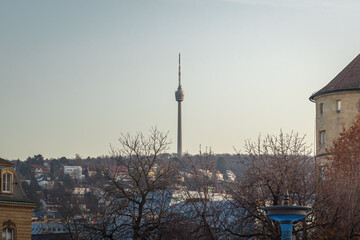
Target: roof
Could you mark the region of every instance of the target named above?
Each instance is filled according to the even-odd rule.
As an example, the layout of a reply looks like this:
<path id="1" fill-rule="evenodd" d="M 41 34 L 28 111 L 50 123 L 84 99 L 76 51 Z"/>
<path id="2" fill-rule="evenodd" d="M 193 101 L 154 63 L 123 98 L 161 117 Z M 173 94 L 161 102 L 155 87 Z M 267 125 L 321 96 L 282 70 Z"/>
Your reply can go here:
<path id="1" fill-rule="evenodd" d="M 11 167 L 15 165 L 11 163 L 11 162 L 4 159 L 0 158 L 0 166 L 4 166 Z"/>
<path id="2" fill-rule="evenodd" d="M 44 171 L 46 173 L 50 172 L 48 171 L 50 170 L 46 167 L 42 165 L 32 164 L 31 166 L 32 170 L 40 169 Z"/>
<path id="3" fill-rule="evenodd" d="M 27 204 L 34 205 L 36 204 L 32 202 L 28 199 L 21 186 L 21 184 L 16 175 L 14 173 L 13 184 L 13 193 L 11 194 L 1 193 L 0 191 L 0 205 L 1 203 L 18 204 Z M 8 161 L 1 158 L 0 159 L 0 166 L 10 167 L 14 167 L 12 166 L 15 165 Z"/>
<path id="4" fill-rule="evenodd" d="M 324 87 L 310 96 L 309 100 L 313 101 L 316 96 L 337 92 L 360 91 L 360 53 L 356 58 L 349 63 L 337 76 Z"/>
<path id="5" fill-rule="evenodd" d="M 21 184 L 16 176 L 17 175 L 14 175 L 13 192 L 12 194 L 8 194 L 0 193 L 0 203 L 20 204 L 26 204 L 35 205 L 35 203 L 31 202 L 26 195 L 23 190 L 21 186 Z"/>
<path id="6" fill-rule="evenodd" d="M 31 228 L 31 233 L 32 235 L 39 234 L 53 234 L 64 233 L 68 233 L 68 231 L 66 225 L 62 223 L 56 222 L 41 222 L 39 223 L 32 223 Z"/>

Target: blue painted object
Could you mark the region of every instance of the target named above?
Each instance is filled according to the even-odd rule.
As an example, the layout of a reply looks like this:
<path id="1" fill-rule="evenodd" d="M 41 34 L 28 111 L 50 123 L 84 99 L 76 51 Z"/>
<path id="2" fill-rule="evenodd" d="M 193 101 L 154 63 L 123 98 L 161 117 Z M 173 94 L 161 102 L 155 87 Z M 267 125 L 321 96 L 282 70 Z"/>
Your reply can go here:
<path id="1" fill-rule="evenodd" d="M 282 234 L 281 239 L 284 240 L 292 240 L 292 236 L 293 222 L 296 221 L 300 220 L 306 217 L 306 212 L 312 208 L 301 206 L 289 206 L 289 197 L 288 192 L 287 192 L 284 198 L 284 205 L 282 206 L 277 206 L 267 207 L 261 208 L 266 211 L 267 215 L 268 218 L 280 222 L 280 225 Z"/>

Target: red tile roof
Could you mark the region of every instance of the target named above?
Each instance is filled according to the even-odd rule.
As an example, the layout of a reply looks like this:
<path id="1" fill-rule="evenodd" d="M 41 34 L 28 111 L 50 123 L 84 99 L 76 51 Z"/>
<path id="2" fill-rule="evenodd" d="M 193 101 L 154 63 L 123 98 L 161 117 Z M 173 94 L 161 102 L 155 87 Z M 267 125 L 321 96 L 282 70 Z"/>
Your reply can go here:
<path id="1" fill-rule="evenodd" d="M 310 96 L 309 100 L 313 101 L 316 96 L 322 95 L 335 92 L 359 91 L 360 91 L 360 53 L 356 58 L 347 65 L 337 76 L 324 87 Z"/>

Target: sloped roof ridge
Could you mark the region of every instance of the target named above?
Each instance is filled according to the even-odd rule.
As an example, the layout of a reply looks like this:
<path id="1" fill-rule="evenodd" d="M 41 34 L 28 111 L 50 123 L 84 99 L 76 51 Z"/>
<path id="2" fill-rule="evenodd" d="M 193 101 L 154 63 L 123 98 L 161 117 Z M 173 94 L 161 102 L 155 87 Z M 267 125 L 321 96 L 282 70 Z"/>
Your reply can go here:
<path id="1" fill-rule="evenodd" d="M 314 102 L 314 97 L 325 94 L 334 92 L 347 91 L 351 91 L 360 90 L 360 54 L 359 54 L 339 73 L 324 87 L 320 89 L 320 90 L 312 94 L 309 99 Z"/>
<path id="2" fill-rule="evenodd" d="M 14 164 L 9 161 L 4 159 L 0 157 L 0 165 L 13 166 Z"/>
<path id="3" fill-rule="evenodd" d="M 336 85 L 340 84 L 343 80 L 353 68 L 360 59 L 360 53 L 359 56 L 358 54 L 356 58 L 355 56 L 355 60 L 354 58 L 341 72 L 332 80 L 335 80 L 341 73 L 345 72 L 341 78 L 337 81 L 336 82 L 334 87 L 334 89 Z M 351 86 L 351 82 L 350 80 L 350 84 Z"/>

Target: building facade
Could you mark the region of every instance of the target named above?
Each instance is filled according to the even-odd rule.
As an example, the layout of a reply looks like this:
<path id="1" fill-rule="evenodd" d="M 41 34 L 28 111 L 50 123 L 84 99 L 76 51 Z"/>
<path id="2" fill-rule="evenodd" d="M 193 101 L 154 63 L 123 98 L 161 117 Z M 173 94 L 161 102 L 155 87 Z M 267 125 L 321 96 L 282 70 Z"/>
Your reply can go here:
<path id="1" fill-rule="evenodd" d="M 12 163 L 0 158 L 0 219 L 0 224 L 2 237 L 1 240 L 27 240 L 31 239 L 31 224 L 32 210 L 36 205 L 28 200 L 15 174 Z"/>
<path id="2" fill-rule="evenodd" d="M 82 173 L 82 167 L 80 166 L 64 166 L 64 174 L 66 174 L 73 178 L 74 179 L 76 179 L 81 180 L 85 178 L 85 177 Z"/>
<path id="3" fill-rule="evenodd" d="M 347 129 L 351 126 L 360 110 L 360 55 L 359 55 L 351 62 L 331 81 L 324 87 L 310 96 L 310 100 L 315 103 L 316 111 L 316 140 L 315 144 L 316 148 L 316 158 L 318 163 L 323 163 L 326 156 L 326 149 L 332 145 L 334 139 L 338 138 L 343 130 L 343 128 Z"/>

